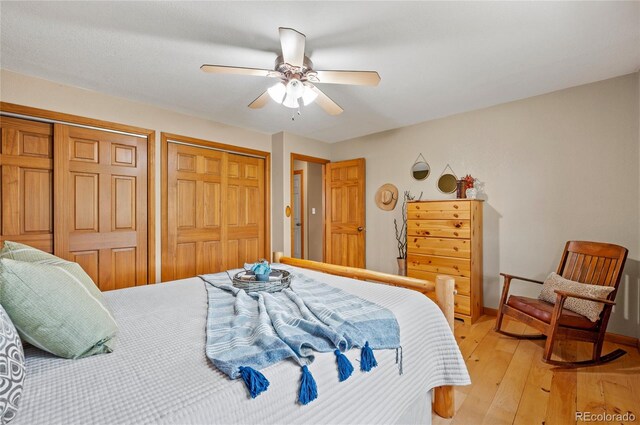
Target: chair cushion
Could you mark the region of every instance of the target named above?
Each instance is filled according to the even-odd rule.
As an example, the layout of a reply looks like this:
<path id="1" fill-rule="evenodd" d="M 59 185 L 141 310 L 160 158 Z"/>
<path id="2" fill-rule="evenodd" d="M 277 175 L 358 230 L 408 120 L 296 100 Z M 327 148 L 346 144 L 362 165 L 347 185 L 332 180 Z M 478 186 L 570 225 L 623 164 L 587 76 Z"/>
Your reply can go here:
<path id="1" fill-rule="evenodd" d="M 551 273 L 547 278 L 543 284 L 539 299 L 555 305 L 557 297 L 555 290 L 561 290 L 574 293 L 580 295 L 596 298 L 606 299 L 615 288 L 601 285 L 594 285 L 577 282 L 566 279 L 555 273 Z M 563 306 L 566 309 L 574 312 L 586 317 L 593 322 L 598 321 L 605 304 L 577 298 L 567 297 Z"/>
<path id="2" fill-rule="evenodd" d="M 550 303 L 541 300 L 519 296 L 511 295 L 506 304 L 513 308 L 536 318 L 546 323 L 550 323 L 553 312 L 554 305 Z M 585 317 L 569 310 L 563 308 L 559 323 L 561 326 L 588 330 L 592 330 L 597 327 L 597 323 L 592 322 Z"/>

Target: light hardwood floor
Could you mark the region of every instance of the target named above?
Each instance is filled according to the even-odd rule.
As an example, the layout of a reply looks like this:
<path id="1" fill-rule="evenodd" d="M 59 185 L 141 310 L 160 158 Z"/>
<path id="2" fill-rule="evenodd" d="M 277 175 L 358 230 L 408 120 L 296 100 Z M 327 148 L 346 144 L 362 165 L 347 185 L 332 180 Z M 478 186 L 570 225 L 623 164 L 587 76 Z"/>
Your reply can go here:
<path id="1" fill-rule="evenodd" d="M 590 422 L 595 423 L 629 423 L 640 424 L 640 354 L 637 348 L 605 342 L 603 354 L 620 346 L 629 354 L 606 365 L 588 368 L 566 369 L 551 366 L 541 362 L 544 340 L 519 340 L 501 335 L 493 331 L 495 317 L 484 315 L 473 325 L 466 325 L 456 320 L 455 335 L 472 379 L 472 385 L 465 387 L 457 387 L 455 391 L 456 414 L 452 420 L 433 416 L 433 425 L 450 424 L 460 425 L 487 424 L 559 425 L 582 423 L 576 422 L 575 415 L 578 410 L 595 414 L 632 412 L 636 418 L 634 422 Z M 591 344 L 559 341 L 554 354 L 566 359 L 588 359 L 591 354 Z M 505 318 L 506 330 L 517 333 L 535 333 L 535 330 L 513 320 Z"/>

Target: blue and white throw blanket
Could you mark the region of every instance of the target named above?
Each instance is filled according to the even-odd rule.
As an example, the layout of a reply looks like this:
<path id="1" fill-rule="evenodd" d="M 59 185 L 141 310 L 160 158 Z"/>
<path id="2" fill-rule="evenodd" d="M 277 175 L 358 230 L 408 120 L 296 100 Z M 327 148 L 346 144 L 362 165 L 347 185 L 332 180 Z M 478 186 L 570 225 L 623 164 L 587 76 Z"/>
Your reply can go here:
<path id="1" fill-rule="evenodd" d="M 205 282 L 208 293 L 208 308 L 206 354 L 216 367 L 233 379 L 242 378 L 253 399 L 268 388 L 269 382 L 259 370 L 286 359 L 291 359 L 299 364 L 302 370 L 298 402 L 305 405 L 317 397 L 316 383 L 307 366 L 313 362 L 315 352 L 335 352 L 339 381 L 345 381 L 353 372 L 353 366 L 343 353 L 352 348 L 360 348 L 360 371 L 368 372 L 377 365 L 372 349 L 400 349 L 400 357 L 396 356 L 402 374 L 402 357 L 398 322 L 392 312 L 378 305 L 311 278 L 289 267 L 278 265 L 279 269 L 285 269 L 292 273 L 292 281 L 289 288 L 276 293 L 258 292 L 246 292 L 233 286 L 231 278 L 238 270 L 200 276 Z"/>

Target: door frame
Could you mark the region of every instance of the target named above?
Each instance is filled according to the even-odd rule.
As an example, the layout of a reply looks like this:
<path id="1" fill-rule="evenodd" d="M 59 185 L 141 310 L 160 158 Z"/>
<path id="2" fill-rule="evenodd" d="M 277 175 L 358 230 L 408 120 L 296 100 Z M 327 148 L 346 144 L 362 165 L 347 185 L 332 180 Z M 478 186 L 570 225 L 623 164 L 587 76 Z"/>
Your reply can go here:
<path id="1" fill-rule="evenodd" d="M 325 225 L 326 215 L 326 199 L 325 186 L 324 182 L 325 178 L 325 164 L 332 162 L 327 159 L 300 154 L 291 152 L 290 157 L 290 202 L 291 208 L 293 211 L 294 189 L 293 183 L 294 169 L 294 160 L 302 161 L 320 164 L 322 165 L 322 207 L 321 209 L 323 226 L 322 239 L 322 250 L 323 262 L 325 259 L 326 235 Z M 294 238 L 294 221 L 291 217 L 290 221 L 291 245 L 291 254 L 293 254 Z M 304 258 L 304 243 L 301 251 Z"/>
<path id="2" fill-rule="evenodd" d="M 30 119 L 37 121 L 66 124 L 70 125 L 91 127 L 96 129 L 133 134 L 147 139 L 147 267 L 147 284 L 156 283 L 156 259 L 155 252 L 156 242 L 155 225 L 156 221 L 155 210 L 155 130 L 90 118 L 59 112 L 0 101 L 0 113 L 14 114 L 17 118 Z M 58 219 L 54 213 L 54 229 Z M 54 203 L 56 188 L 54 186 Z"/>
<path id="3" fill-rule="evenodd" d="M 305 217 L 306 209 L 305 211 L 304 191 L 304 183 L 305 179 L 303 170 L 293 170 L 293 176 L 300 174 L 300 201 L 301 205 L 300 214 L 301 230 L 300 228 L 301 236 L 301 259 L 304 259 L 305 250 L 304 249 L 304 244 L 305 238 L 304 234 L 305 226 Z M 294 220 L 291 220 L 292 224 L 292 249 L 291 256 L 295 258 L 294 255 L 294 245 L 295 239 L 294 235 L 295 225 Z M 292 199 L 291 205 L 292 211 L 292 218 L 294 218 L 294 215 L 293 211 L 295 211 L 294 204 L 295 206 L 294 197 Z"/>
<path id="4" fill-rule="evenodd" d="M 174 141 L 197 147 L 201 147 L 213 149 L 240 155 L 254 156 L 265 159 L 264 174 L 265 216 L 264 239 L 264 248 L 265 256 L 269 255 L 271 248 L 271 153 L 263 151 L 185 136 L 165 132 L 161 132 L 161 205 L 161 273 L 160 280 L 162 280 L 162 274 L 166 273 L 164 268 L 169 264 L 168 251 L 168 175 L 168 145 L 169 141 Z"/>

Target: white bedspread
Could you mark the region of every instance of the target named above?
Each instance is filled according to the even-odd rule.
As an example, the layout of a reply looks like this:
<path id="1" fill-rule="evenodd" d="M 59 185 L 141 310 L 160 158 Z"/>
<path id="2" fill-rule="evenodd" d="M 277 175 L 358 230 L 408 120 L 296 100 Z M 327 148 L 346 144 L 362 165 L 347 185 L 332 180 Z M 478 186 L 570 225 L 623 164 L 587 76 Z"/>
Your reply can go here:
<path id="1" fill-rule="evenodd" d="M 311 367 L 319 389 L 319 398 L 306 406 L 295 404 L 300 368 L 287 360 L 266 369 L 271 384 L 269 390 L 252 401 L 248 396 L 244 384 L 239 380 L 231 381 L 210 363 L 204 353 L 207 299 L 203 281 L 197 278 L 104 293 L 119 325 L 119 341 L 114 353 L 77 360 L 59 359 L 32 347 L 26 349 L 26 382 L 18 416 L 11 424 L 143 424 L 154 423 L 191 424 L 265 423 L 292 424 L 312 423 L 387 424 L 403 421 L 421 400 L 426 404 L 430 403 L 429 390 L 438 385 L 466 385 L 470 381 L 465 364 L 437 306 L 424 295 L 409 290 L 326 275 L 305 270 L 305 272 L 393 310 L 399 322 L 404 353 L 404 374 L 399 377 L 395 359 L 395 350 L 375 351 L 379 366 L 367 374 L 356 370 L 349 380 L 339 383 L 333 353 L 319 354 Z M 346 353 L 357 368 L 358 349 Z"/>

